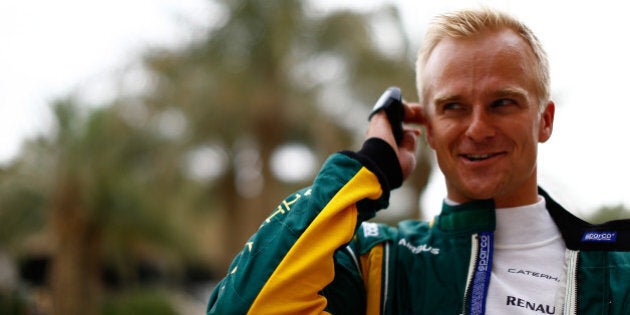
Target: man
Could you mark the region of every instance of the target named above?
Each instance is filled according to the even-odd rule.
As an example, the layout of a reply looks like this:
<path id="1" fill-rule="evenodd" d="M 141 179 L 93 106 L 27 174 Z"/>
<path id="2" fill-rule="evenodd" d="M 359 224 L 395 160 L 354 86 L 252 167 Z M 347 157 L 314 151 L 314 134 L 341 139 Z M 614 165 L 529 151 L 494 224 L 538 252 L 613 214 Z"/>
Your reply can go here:
<path id="1" fill-rule="evenodd" d="M 405 221 L 394 228 L 367 222 L 377 210 L 388 207 L 389 191 L 400 186 L 415 167 L 415 144 L 420 131 L 407 127 L 400 145 L 395 142 L 387 116 L 382 110 L 371 119 L 364 145 L 359 152 L 344 151 L 330 156 L 311 186 L 286 198 L 263 224 L 234 261 L 228 273 L 210 296 L 208 314 L 618 314 L 630 314 L 630 221 L 618 221 L 598 226 L 583 222 L 566 211 L 537 186 L 537 145 L 551 138 L 555 104 L 550 100 L 547 58 L 539 42 L 528 28 L 511 17 L 488 9 L 455 12 L 438 17 L 427 32 L 417 63 L 417 76 L 420 104 L 405 104 L 404 122 L 424 124 L 426 137 L 445 176 L 447 191 L 441 214 L 431 222 Z"/>

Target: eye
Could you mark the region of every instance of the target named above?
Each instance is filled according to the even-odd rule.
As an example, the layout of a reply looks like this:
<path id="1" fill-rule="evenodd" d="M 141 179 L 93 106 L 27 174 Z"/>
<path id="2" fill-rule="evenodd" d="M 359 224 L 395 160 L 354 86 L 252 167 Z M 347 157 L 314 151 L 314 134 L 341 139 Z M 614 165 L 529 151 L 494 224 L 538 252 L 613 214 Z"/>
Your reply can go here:
<path id="1" fill-rule="evenodd" d="M 500 99 L 495 101 L 491 103 L 491 107 L 495 108 L 510 105 L 516 105 L 516 103 L 514 100 L 505 98 L 507 99 Z"/>
<path id="2" fill-rule="evenodd" d="M 463 110 L 463 106 L 461 103 L 457 103 L 453 102 L 451 103 L 446 103 L 442 105 L 442 110 L 443 112 L 452 111 L 458 111 Z"/>
<path id="3" fill-rule="evenodd" d="M 518 107 L 518 101 L 517 103 L 514 99 L 506 98 L 502 98 L 504 99 L 499 99 L 494 101 L 490 104 L 490 108 L 495 111 L 502 112 L 508 112 Z"/>

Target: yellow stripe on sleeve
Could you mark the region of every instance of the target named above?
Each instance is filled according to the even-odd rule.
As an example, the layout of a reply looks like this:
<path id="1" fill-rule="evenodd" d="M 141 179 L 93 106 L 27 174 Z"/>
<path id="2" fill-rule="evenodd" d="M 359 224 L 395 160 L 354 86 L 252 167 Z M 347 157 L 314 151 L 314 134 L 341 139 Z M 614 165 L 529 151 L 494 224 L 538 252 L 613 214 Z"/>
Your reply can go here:
<path id="1" fill-rule="evenodd" d="M 382 190 L 376 176 L 370 171 L 363 167 L 332 199 L 322 210 L 289 251 L 265 284 L 251 306 L 248 314 L 322 314 L 327 304 L 326 299 L 318 293 L 334 279 L 334 264 L 333 255 L 336 249 L 349 242 L 354 234 L 357 221 L 357 213 L 356 202 L 365 198 L 376 199 L 382 195 Z"/>

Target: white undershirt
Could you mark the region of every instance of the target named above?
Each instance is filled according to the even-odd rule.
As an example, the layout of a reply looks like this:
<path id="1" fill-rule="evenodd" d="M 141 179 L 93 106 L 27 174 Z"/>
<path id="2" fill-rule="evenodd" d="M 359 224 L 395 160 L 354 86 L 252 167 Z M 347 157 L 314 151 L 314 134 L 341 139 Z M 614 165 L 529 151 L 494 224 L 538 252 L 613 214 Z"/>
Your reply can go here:
<path id="1" fill-rule="evenodd" d="M 496 225 L 493 260 L 491 276 L 486 303 L 486 314 L 560 314 L 560 308 L 555 305 L 556 297 L 563 273 L 564 255 L 566 247 L 558 229 L 547 211 L 544 198 L 539 197 L 539 201 L 531 205 L 512 208 L 496 209 Z"/>

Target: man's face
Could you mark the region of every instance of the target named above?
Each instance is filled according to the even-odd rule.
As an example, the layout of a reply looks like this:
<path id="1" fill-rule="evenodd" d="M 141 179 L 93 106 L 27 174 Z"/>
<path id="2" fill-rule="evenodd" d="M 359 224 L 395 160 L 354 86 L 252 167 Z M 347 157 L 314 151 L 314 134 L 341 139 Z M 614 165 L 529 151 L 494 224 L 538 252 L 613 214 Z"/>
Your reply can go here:
<path id="1" fill-rule="evenodd" d="M 458 202 L 494 198 L 497 207 L 507 207 L 534 203 L 537 199 L 536 161 L 538 143 L 546 141 L 550 137 L 553 124 L 554 104 L 550 102 L 543 113 L 539 114 L 539 100 L 536 90 L 533 53 L 524 41 L 511 30 L 483 33 L 467 39 L 444 39 L 435 47 L 427 61 L 422 77 L 424 84 L 423 98 L 427 116 L 427 140 L 436 153 L 438 163 L 445 176 L 449 199 Z"/>

